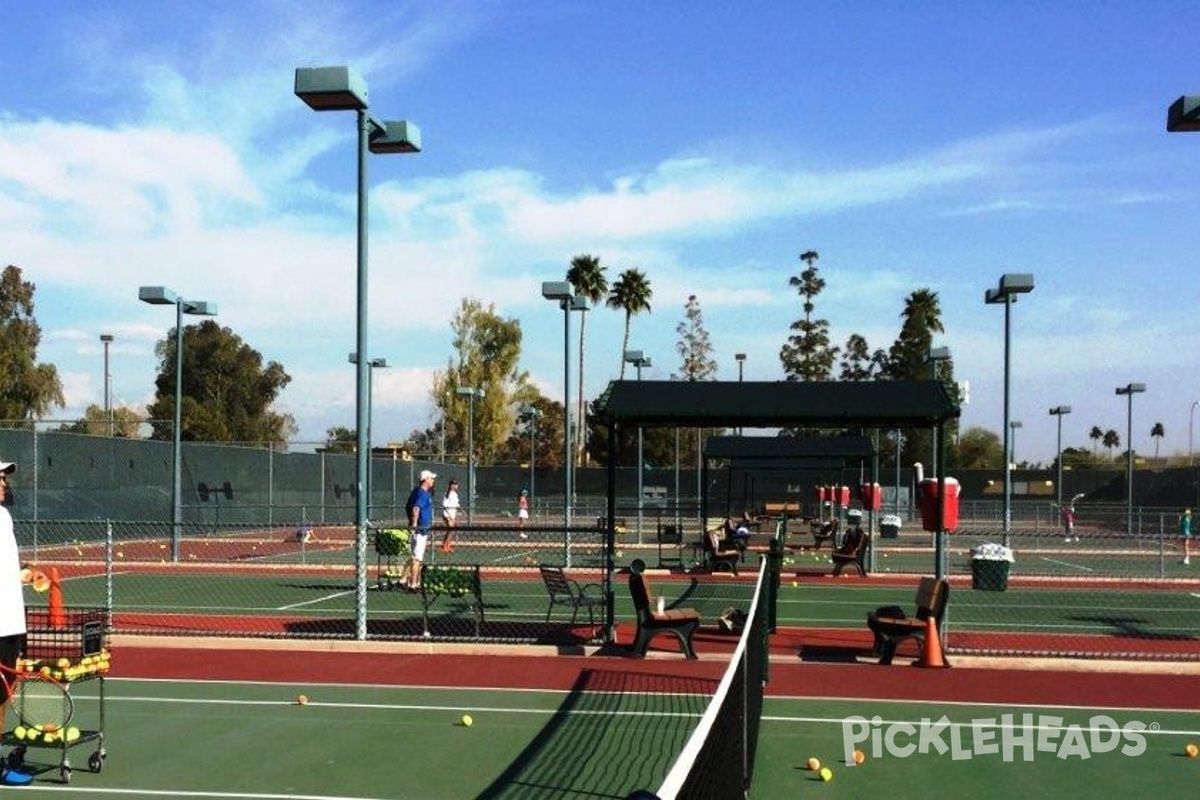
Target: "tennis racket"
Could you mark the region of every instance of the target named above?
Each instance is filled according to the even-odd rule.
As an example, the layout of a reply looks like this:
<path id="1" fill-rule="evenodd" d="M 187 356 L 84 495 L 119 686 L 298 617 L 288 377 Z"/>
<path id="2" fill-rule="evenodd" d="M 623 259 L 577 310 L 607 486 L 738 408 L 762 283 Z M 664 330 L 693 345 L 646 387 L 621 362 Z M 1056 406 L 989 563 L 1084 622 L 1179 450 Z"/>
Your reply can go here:
<path id="1" fill-rule="evenodd" d="M 73 703 L 66 684 L 38 671 L 12 670 L 0 665 L 0 679 L 4 684 L 10 699 L 10 707 L 18 716 L 22 726 L 44 734 L 53 734 L 65 730 L 73 714 Z"/>

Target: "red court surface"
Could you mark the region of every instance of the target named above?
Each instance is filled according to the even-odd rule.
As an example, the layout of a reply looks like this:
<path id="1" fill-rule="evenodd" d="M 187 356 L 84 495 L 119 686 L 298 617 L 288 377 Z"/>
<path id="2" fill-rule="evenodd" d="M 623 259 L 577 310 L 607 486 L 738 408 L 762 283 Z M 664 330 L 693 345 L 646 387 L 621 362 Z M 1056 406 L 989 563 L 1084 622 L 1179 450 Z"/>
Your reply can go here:
<path id="1" fill-rule="evenodd" d="M 114 677 L 195 680 L 239 680 L 290 683 L 345 683 L 413 685 L 413 676 L 429 676 L 429 685 L 470 688 L 524 688 L 570 691 L 583 671 L 595 669 L 641 675 L 718 679 L 726 667 L 727 648 L 697 640 L 701 660 L 689 661 L 665 648 L 644 659 L 630 657 L 618 646 L 590 654 L 560 654 L 546 647 L 462 646 L 384 642 L 188 639 L 123 637 L 114 643 Z M 1200 707 L 1200 664 L 1057 659 L 1021 660 L 948 658 L 950 668 L 930 669 L 912 666 L 903 648 L 891 667 L 870 663 L 864 655 L 827 661 L 803 660 L 805 632 L 789 631 L 773 636 L 768 695 L 956 702 L 1192 710 Z"/>

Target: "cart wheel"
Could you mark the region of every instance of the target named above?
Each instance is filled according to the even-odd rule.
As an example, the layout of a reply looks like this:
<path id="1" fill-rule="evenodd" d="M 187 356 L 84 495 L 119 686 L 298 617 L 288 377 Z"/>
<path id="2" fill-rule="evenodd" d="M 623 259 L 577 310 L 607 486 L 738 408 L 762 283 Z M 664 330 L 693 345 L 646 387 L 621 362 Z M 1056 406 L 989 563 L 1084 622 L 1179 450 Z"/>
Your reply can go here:
<path id="1" fill-rule="evenodd" d="M 60 775 L 62 783 L 69 784 L 71 780 L 71 775 L 72 771 L 71 767 L 67 765 L 63 765 L 60 769 Z"/>
<path id="2" fill-rule="evenodd" d="M 18 770 L 23 766 L 26 749 L 25 745 L 19 745 L 11 750 L 7 758 L 7 767 L 10 769 Z"/>
<path id="3" fill-rule="evenodd" d="M 103 751 L 96 751 L 89 756 L 88 763 L 88 768 L 93 773 L 99 773 L 102 771 L 105 758 Z"/>

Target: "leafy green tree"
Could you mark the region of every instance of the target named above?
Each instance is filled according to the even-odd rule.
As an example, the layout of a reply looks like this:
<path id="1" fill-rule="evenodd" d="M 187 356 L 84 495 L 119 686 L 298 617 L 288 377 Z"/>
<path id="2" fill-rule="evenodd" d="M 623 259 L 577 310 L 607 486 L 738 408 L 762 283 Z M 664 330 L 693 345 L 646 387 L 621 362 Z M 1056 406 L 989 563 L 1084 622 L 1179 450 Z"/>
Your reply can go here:
<path id="1" fill-rule="evenodd" d="M 956 444 L 948 449 L 948 469 L 995 469 L 1002 468 L 1004 464 L 1003 444 L 997 434 L 982 427 L 975 426 L 967 429 L 960 436 Z"/>
<path id="2" fill-rule="evenodd" d="M 31 282 L 23 280 L 21 268 L 9 264 L 0 275 L 0 421 L 31 421 L 45 416 L 52 406 L 61 408 L 66 405 L 59 376 L 54 365 L 37 364 L 37 351 L 41 337 L 41 329 L 34 316 L 34 297 L 36 286 Z"/>
<path id="3" fill-rule="evenodd" d="M 780 350 L 780 358 L 787 380 L 794 381 L 829 381 L 839 349 L 831 345 L 828 331 L 829 323 L 823 319 L 811 319 L 815 306 L 814 299 L 825 287 L 825 280 L 819 276 L 819 270 L 814 265 L 820 255 L 814 251 L 807 251 L 798 257 L 808 266 L 799 275 L 789 278 L 789 285 L 796 289 L 803 298 L 804 318 L 793 322 L 790 326 L 792 333 Z"/>
<path id="4" fill-rule="evenodd" d="M 622 272 L 618 279 L 612 286 L 606 302 L 607 307 L 624 312 L 624 331 L 620 359 L 619 376 L 623 381 L 626 365 L 624 354 L 629 345 L 631 322 L 632 317 L 643 312 L 651 312 L 652 287 L 645 274 L 639 269 L 631 268 Z"/>
<path id="5" fill-rule="evenodd" d="M 270 361 L 264 366 L 262 356 L 228 328 L 222 327 L 211 319 L 184 330 L 182 390 L 181 439 L 216 442 L 283 442 L 295 434 L 296 427 L 292 416 L 271 411 L 271 406 L 292 379 L 278 362 Z M 155 382 L 155 399 L 147 409 L 155 439 L 171 439 L 175 397 L 175 336 L 173 331 L 155 346 L 161 364 Z"/>
<path id="6" fill-rule="evenodd" d="M 1159 456 L 1159 449 L 1161 440 L 1165 435 L 1165 428 L 1161 422 L 1156 422 L 1151 428 L 1150 435 L 1155 441 L 1155 452 L 1154 459 L 1157 463 Z"/>
<path id="7" fill-rule="evenodd" d="M 608 283 L 605 273 L 606 269 L 595 256 L 583 254 L 573 257 L 566 278 L 576 296 L 584 298 L 590 307 L 594 306 L 604 299 L 608 292 Z M 584 435 L 576 437 L 576 464 L 585 450 L 587 425 L 586 420 L 587 407 L 584 401 L 586 328 L 588 315 L 585 310 L 581 315 L 579 334 L 578 373 L 578 397 L 576 418 Z"/>
<path id="8" fill-rule="evenodd" d="M 352 453 L 356 451 L 357 445 L 357 429 L 337 426 L 327 430 L 325 443 L 323 448 L 325 452 L 334 453 Z"/>
<path id="9" fill-rule="evenodd" d="M 933 333 L 944 333 L 941 317 L 940 302 L 937 293 L 929 289 L 919 289 L 908 295 L 902 315 L 902 326 L 899 336 L 890 349 L 888 377 L 898 380 L 928 378 L 930 374 L 927 356 L 933 341 Z"/>
<path id="10" fill-rule="evenodd" d="M 538 469 L 546 468 L 553 469 L 561 468 L 564 454 L 562 449 L 564 417 L 562 403 L 551 400 L 539 393 L 521 406 L 530 405 L 536 412 L 536 422 L 531 415 L 518 410 L 514 426 L 508 439 L 502 448 L 511 463 L 528 464 L 531 452 L 531 436 L 533 440 L 534 465 Z"/>
<path id="11" fill-rule="evenodd" d="M 1112 429 L 1108 429 L 1103 436 L 1102 443 L 1109 452 L 1109 461 L 1113 459 L 1112 452 L 1113 449 L 1120 446 L 1121 439 L 1118 433 Z"/>
<path id="12" fill-rule="evenodd" d="M 684 319 L 676 326 L 676 332 L 680 337 L 676 345 L 676 349 L 682 360 L 679 373 L 672 375 L 673 379 L 694 381 L 711 379 L 715 377 L 718 367 L 716 360 L 712 356 L 713 349 L 708 331 L 704 323 L 703 316 L 699 301 L 696 295 L 690 295 L 684 306 Z"/>
<path id="13" fill-rule="evenodd" d="M 887 363 L 887 355 L 881 348 L 872 352 L 866 339 L 858 334 L 850 334 L 842 351 L 841 365 L 839 379 L 843 381 L 867 381 L 877 379 L 885 370 Z"/>
<path id="14" fill-rule="evenodd" d="M 496 459 L 514 426 L 517 406 L 536 397 L 536 391 L 529 382 L 527 373 L 518 368 L 522 345 L 522 331 L 518 320 L 499 317 L 492 304 L 485 306 L 478 300 L 464 298 L 451 323 L 456 357 L 451 359 L 445 371 L 435 375 L 430 397 L 446 419 L 447 453 L 467 454 L 469 423 L 473 426 L 476 463 L 489 463 Z M 460 394 L 458 389 L 483 389 L 484 395 L 474 399 L 474 420 L 470 420 L 472 397 Z"/>
<path id="15" fill-rule="evenodd" d="M 111 436 L 119 438 L 139 438 L 141 425 L 146 421 L 142 414 L 128 407 L 112 407 L 112 420 L 111 425 L 103 407 L 92 403 L 85 410 L 83 419 L 59 427 L 62 432 L 85 434 L 95 436 Z"/>

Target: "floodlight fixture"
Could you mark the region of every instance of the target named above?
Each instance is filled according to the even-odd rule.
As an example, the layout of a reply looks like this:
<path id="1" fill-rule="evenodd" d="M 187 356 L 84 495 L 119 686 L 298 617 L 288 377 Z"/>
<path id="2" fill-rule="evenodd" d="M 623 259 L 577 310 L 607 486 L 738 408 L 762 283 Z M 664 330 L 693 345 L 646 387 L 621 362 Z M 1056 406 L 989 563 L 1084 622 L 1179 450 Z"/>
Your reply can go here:
<path id="1" fill-rule="evenodd" d="M 1200 132 L 1200 95 L 1180 96 L 1168 109 L 1167 122 L 1167 132 Z"/>

